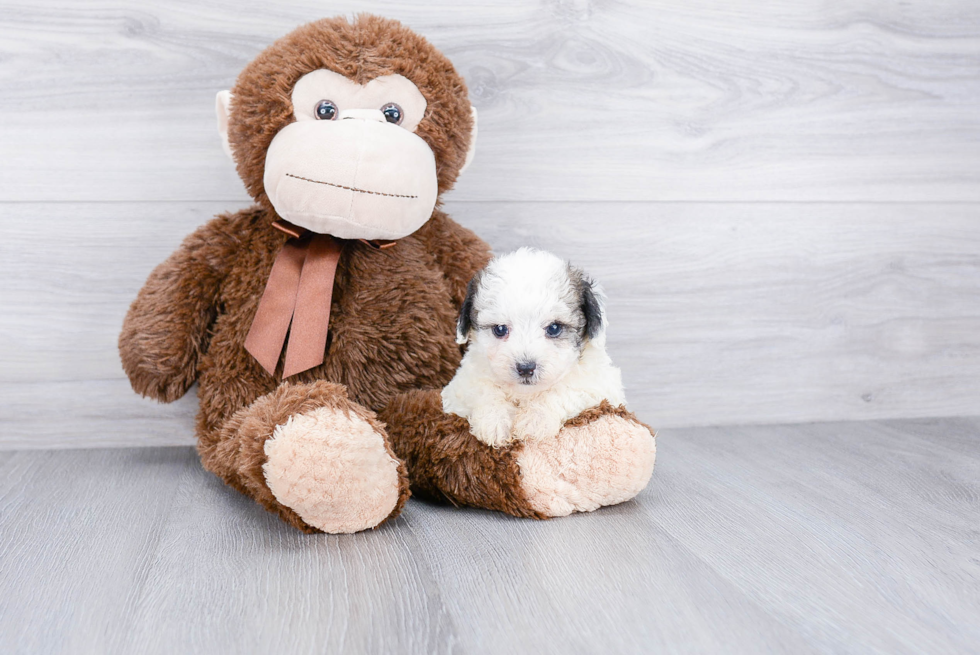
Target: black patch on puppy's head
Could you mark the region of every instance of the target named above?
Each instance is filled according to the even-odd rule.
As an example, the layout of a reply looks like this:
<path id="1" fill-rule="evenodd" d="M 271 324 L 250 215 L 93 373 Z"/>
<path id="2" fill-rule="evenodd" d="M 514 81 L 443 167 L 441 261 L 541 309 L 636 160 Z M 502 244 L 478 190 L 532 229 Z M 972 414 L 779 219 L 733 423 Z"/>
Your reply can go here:
<path id="1" fill-rule="evenodd" d="M 601 333 L 603 324 L 603 308 L 594 288 L 594 283 L 580 270 L 570 267 L 569 274 L 578 296 L 579 309 L 582 313 L 585 322 L 583 330 L 585 335 L 588 339 L 593 339 Z"/>
<path id="2" fill-rule="evenodd" d="M 595 338 L 601 331 L 603 318 L 601 305 L 593 290 L 592 281 L 583 278 L 582 295 L 582 310 L 586 320 L 585 331 L 589 339 Z"/>
<path id="3" fill-rule="evenodd" d="M 475 324 L 476 319 L 474 307 L 474 304 L 482 275 L 482 271 L 475 274 L 468 284 L 465 298 L 461 306 L 460 313 L 457 322 L 457 343 L 465 343 L 468 338 L 468 334 Z"/>

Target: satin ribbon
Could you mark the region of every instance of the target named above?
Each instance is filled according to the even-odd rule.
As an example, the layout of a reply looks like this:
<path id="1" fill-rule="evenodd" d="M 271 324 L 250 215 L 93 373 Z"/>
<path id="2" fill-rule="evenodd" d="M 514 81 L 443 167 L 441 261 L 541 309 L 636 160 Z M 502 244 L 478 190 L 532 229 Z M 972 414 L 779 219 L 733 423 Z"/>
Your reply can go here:
<path id="1" fill-rule="evenodd" d="M 271 225 L 290 236 L 277 256 L 245 342 L 245 348 L 269 374 L 273 376 L 288 336 L 288 342 L 282 377 L 286 378 L 322 364 L 324 360 L 334 280 L 341 252 L 341 241 L 329 235 L 314 233 L 280 219 Z M 395 241 L 375 241 L 359 240 L 373 248 L 386 249 L 395 245 Z"/>
<path id="2" fill-rule="evenodd" d="M 282 377 L 286 378 L 322 364 L 324 360 L 334 279 L 341 252 L 340 242 L 328 235 L 288 230 L 294 226 L 274 225 L 291 236 L 286 242 L 275 260 L 245 343 L 245 348 L 270 375 L 274 375 L 288 334 L 289 338 Z"/>

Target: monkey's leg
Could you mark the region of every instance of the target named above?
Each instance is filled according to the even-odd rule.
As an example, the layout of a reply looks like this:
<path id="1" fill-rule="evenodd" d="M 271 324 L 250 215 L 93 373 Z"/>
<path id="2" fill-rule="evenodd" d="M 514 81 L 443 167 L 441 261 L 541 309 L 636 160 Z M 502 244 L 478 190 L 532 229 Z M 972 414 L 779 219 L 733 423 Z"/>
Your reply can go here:
<path id="1" fill-rule="evenodd" d="M 588 511 L 629 500 L 645 487 L 652 473 L 655 459 L 655 439 L 651 431 L 624 408 L 615 408 L 607 403 L 586 411 L 567 422 L 556 437 L 514 444 L 501 448 L 491 448 L 471 435 L 467 420 L 443 413 L 439 390 L 409 392 L 395 397 L 379 416 L 387 423 L 393 449 L 407 464 L 412 488 L 418 495 L 459 504 L 503 511 L 516 516 L 539 518 L 562 516 L 578 511 Z"/>
<path id="2" fill-rule="evenodd" d="M 275 390 L 235 413 L 216 433 L 202 438 L 198 447 L 205 467 L 294 526 L 307 532 L 351 533 L 374 527 L 398 515 L 409 495 L 405 466 L 392 452 L 383 426 L 371 411 L 349 400 L 343 386 L 323 381 L 307 384 L 284 383 Z"/>

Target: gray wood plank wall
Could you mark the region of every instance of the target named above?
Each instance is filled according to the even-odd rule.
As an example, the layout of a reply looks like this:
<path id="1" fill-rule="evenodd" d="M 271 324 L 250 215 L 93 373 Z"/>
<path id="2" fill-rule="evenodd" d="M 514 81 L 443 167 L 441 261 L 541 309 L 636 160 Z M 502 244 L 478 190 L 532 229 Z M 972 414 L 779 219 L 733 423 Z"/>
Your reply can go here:
<path id="1" fill-rule="evenodd" d="M 244 206 L 249 201 L 216 137 L 212 99 L 259 50 L 298 24 L 325 15 L 369 11 L 398 18 L 425 35 L 450 56 L 467 80 L 481 119 L 477 159 L 446 200 L 450 213 L 501 250 L 532 243 L 571 258 L 603 282 L 610 296 L 611 351 L 624 372 L 632 405 L 645 420 L 659 427 L 976 414 L 980 395 L 980 4 L 964 0 L 797 2 L 784 7 L 742 0 L 686 2 L 305 2 L 58 2 L 0 2 L 0 443 L 5 448 L 190 443 L 194 398 L 166 408 L 134 397 L 120 369 L 114 343 L 125 308 L 151 269 L 192 229 L 215 213 Z"/>

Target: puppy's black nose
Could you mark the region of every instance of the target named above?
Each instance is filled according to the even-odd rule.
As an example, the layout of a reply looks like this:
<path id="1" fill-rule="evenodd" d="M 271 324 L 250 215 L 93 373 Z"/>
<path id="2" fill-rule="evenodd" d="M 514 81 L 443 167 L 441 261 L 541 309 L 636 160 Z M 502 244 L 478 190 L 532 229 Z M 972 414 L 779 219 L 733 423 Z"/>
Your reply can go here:
<path id="1" fill-rule="evenodd" d="M 516 364 L 516 368 L 519 376 L 523 378 L 528 378 L 533 376 L 536 366 L 535 362 L 522 362 Z"/>

